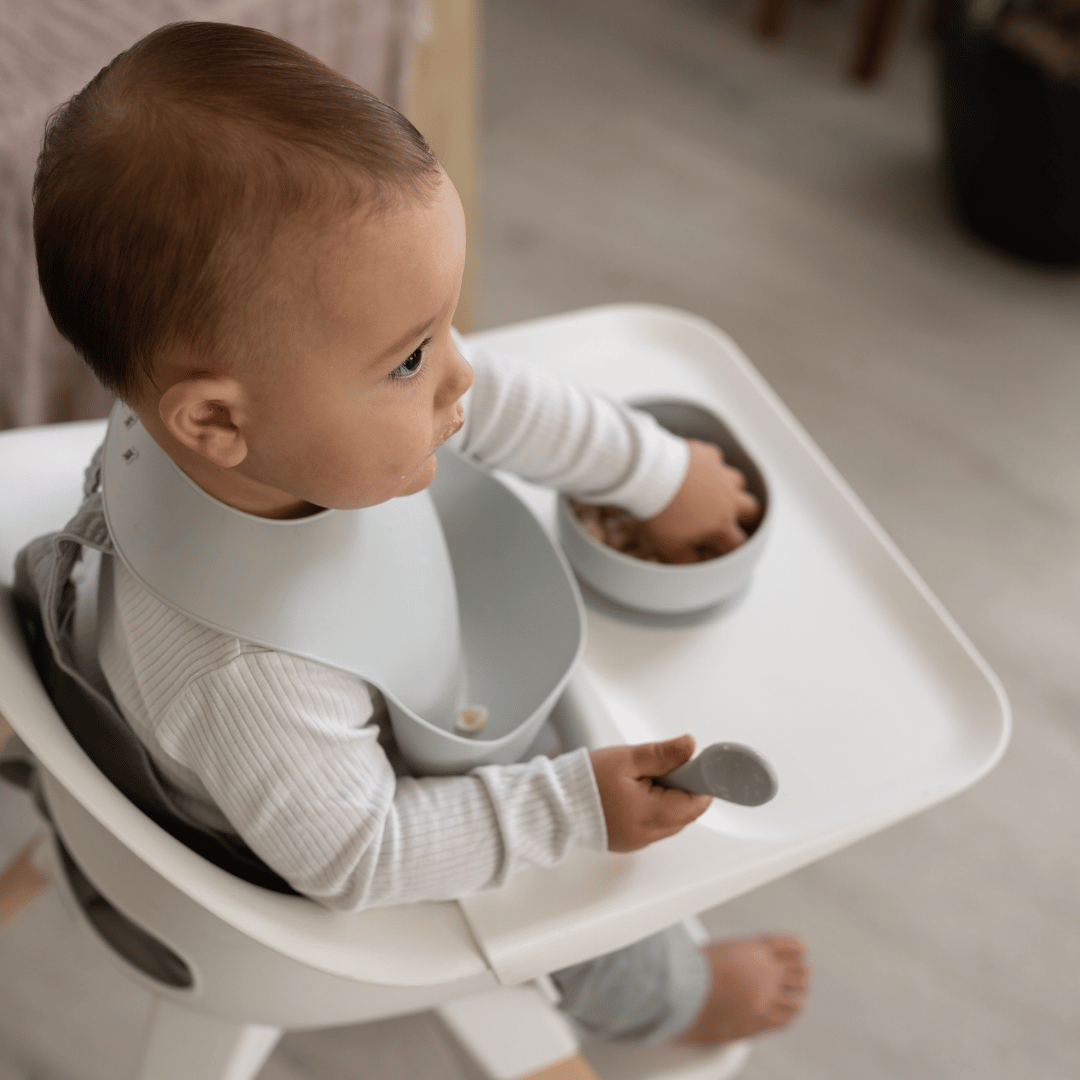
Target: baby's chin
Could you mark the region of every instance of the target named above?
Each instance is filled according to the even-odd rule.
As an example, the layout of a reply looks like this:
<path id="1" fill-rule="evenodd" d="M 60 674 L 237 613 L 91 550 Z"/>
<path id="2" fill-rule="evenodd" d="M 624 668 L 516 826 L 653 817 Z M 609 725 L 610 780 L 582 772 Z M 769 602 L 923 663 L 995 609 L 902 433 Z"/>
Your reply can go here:
<path id="1" fill-rule="evenodd" d="M 406 485 L 399 493 L 399 497 L 415 494 L 427 488 L 433 482 L 437 468 L 437 460 L 435 454 L 430 454 Z"/>
<path id="2" fill-rule="evenodd" d="M 398 497 L 410 496 L 427 488 L 434 480 L 437 468 L 436 456 L 432 454 L 423 460 L 419 467 L 409 476 L 399 481 L 400 487 L 391 482 L 379 487 L 366 487 L 332 494 L 327 505 L 340 510 L 360 509 L 379 505 Z"/>

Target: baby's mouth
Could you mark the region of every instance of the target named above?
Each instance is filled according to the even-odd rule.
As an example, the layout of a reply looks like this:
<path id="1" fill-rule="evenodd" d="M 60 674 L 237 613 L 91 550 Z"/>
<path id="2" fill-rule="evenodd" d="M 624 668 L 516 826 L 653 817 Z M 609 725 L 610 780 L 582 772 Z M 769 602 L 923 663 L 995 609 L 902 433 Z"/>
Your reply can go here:
<path id="1" fill-rule="evenodd" d="M 441 435 L 436 441 L 432 449 L 433 454 L 439 447 L 460 430 L 464 423 L 464 410 L 460 403 L 456 406 L 457 412 L 453 419 L 449 422 Z"/>

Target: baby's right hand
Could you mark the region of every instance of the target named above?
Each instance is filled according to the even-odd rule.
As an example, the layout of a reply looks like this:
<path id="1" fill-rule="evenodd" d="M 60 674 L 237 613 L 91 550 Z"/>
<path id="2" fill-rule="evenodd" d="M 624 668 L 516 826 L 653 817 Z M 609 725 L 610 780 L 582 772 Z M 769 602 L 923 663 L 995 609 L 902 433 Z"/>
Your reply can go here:
<path id="1" fill-rule="evenodd" d="M 694 738 L 688 734 L 667 741 L 626 746 L 609 747 L 590 752 L 590 756 L 604 811 L 610 851 L 625 852 L 637 850 L 655 841 L 675 834 L 703 813 L 711 803 L 711 797 L 662 787 L 653 783 L 653 778 L 661 776 L 689 760 L 694 751 Z"/>

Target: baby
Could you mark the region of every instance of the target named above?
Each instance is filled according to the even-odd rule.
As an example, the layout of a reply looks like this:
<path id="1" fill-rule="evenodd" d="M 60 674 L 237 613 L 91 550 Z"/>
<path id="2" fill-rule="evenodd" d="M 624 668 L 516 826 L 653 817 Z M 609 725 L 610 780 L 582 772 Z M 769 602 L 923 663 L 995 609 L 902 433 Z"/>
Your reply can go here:
<path id="1" fill-rule="evenodd" d="M 325 508 L 348 511 L 419 492 L 434 479 L 436 448 L 446 442 L 485 466 L 504 468 L 594 503 L 615 504 L 644 520 L 652 543 L 676 562 L 703 540 L 733 548 L 759 507 L 715 448 L 675 438 L 635 411 L 466 346 L 451 329 L 466 254 L 463 214 L 455 189 L 417 131 L 396 112 L 301 51 L 262 32 L 219 24 L 179 24 L 159 30 L 119 56 L 50 120 L 36 177 L 34 227 L 42 289 L 55 322 L 103 382 L 129 405 L 152 437 L 200 489 L 236 510 L 266 518 L 299 519 Z M 96 651 L 100 675 L 170 791 L 202 826 L 241 840 L 295 890 L 335 909 L 457 897 L 498 884 L 522 867 L 555 865 L 574 844 L 629 852 L 678 832 L 706 809 L 709 800 L 652 783 L 692 755 L 691 737 L 479 768 L 460 777 L 412 777 L 398 760 L 380 694 L 355 675 L 204 627 L 151 594 L 117 559 L 106 557 L 100 573 Z M 782 1027 L 799 1012 L 808 981 L 801 942 L 783 935 L 713 943 L 700 952 L 679 927 L 626 949 L 555 974 L 566 1010 L 606 1038 L 719 1042 Z"/>

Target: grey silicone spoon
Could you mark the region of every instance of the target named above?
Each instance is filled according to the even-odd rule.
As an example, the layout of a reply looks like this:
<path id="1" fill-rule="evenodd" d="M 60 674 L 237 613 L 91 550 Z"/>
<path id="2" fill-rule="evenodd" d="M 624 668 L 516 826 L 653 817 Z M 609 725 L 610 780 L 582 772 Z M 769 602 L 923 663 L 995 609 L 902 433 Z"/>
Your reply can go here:
<path id="1" fill-rule="evenodd" d="M 656 782 L 667 787 L 708 795 L 741 805 L 758 806 L 770 801 L 777 793 L 778 784 L 774 771 L 761 755 L 749 747 L 735 743 L 726 742 L 709 745 L 690 761 L 665 775 L 657 778 Z"/>

